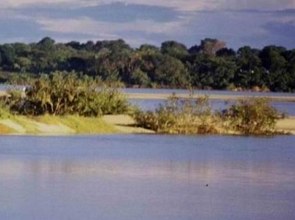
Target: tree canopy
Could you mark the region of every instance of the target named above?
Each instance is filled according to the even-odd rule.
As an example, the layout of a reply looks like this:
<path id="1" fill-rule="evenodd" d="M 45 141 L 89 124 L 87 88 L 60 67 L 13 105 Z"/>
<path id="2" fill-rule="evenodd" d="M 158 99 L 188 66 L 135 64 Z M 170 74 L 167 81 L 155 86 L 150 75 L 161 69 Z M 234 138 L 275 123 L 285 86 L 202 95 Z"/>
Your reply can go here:
<path id="1" fill-rule="evenodd" d="M 197 45 L 189 47 L 181 43 L 172 40 L 163 42 L 160 47 L 144 44 L 134 49 L 122 39 L 107 41 L 102 41 L 81 43 L 76 41 L 65 43 L 59 43 L 47 36 L 36 43 L 12 43 L 0 45 L 0 74 L 1 82 L 10 73 L 15 73 L 21 75 L 28 74 L 32 75 L 47 74 L 56 71 L 76 72 L 93 77 L 99 77 L 103 80 L 110 81 L 122 81 L 126 86 L 147 87 L 160 87 L 181 88 L 192 87 L 202 89 L 248 89 L 259 88 L 263 90 L 295 92 L 295 49 L 289 50 L 283 47 L 270 45 L 258 50 L 245 45 L 237 50 L 226 47 L 226 43 L 217 39 L 206 38 Z"/>

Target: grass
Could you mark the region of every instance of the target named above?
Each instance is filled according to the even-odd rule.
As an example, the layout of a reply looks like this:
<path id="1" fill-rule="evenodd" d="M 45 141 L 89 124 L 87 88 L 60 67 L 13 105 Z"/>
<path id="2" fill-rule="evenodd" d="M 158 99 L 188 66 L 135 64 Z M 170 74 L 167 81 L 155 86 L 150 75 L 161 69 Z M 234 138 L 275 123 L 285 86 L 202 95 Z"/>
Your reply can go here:
<path id="1" fill-rule="evenodd" d="M 34 117 L 34 119 L 38 122 L 39 122 L 51 125 L 57 125 L 62 124 L 76 131 L 76 133 L 81 134 L 100 134 L 113 133 L 117 133 L 117 129 L 112 125 L 108 124 L 98 117 L 84 117 L 75 115 L 61 116 L 57 116 L 46 115 L 42 116 Z"/>
<path id="2" fill-rule="evenodd" d="M 9 108 L 1 101 L 0 102 L 0 119 L 4 119 L 11 118 L 13 116 L 10 112 Z"/>
<path id="3" fill-rule="evenodd" d="M 23 127 L 26 131 L 26 133 L 33 134 L 37 134 L 39 131 L 36 126 L 32 123 L 33 119 L 34 118 L 30 118 L 25 116 L 15 116 L 13 119 L 13 121 L 17 123 Z"/>
<path id="4" fill-rule="evenodd" d="M 57 134 L 61 131 L 65 134 L 69 133 L 69 134 L 74 132 L 69 132 L 69 130 L 73 130 L 77 134 L 103 134 L 118 133 L 119 131 L 112 125 L 107 123 L 102 119 L 98 117 L 84 117 L 75 115 L 67 116 L 53 116 L 49 115 L 39 116 L 33 116 L 29 117 L 27 116 L 13 115 L 13 117 L 8 117 L 11 121 L 19 125 L 25 129 L 25 133 L 30 134 L 41 134 L 46 131 L 39 130 L 38 123 L 42 123 L 42 127 L 48 125 L 48 128 L 46 129 L 53 133 L 57 133 Z M 18 132 L 10 128 L 5 125 L 0 123 L 0 134 L 6 134 Z M 56 128 L 50 127 L 52 125 L 59 126 Z M 3 120 L 6 118 L 2 118 Z"/>

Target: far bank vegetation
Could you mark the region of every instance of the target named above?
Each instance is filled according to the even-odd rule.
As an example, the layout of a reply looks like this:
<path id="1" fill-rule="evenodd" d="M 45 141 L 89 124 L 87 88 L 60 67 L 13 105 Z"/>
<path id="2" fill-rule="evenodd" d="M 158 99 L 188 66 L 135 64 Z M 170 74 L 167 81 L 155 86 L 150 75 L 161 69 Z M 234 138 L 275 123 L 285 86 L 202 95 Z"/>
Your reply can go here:
<path id="1" fill-rule="evenodd" d="M 243 46 L 235 50 L 226 46 L 226 43 L 218 39 L 205 38 L 198 43 L 188 46 L 180 42 L 171 40 L 162 42 L 160 47 L 148 44 L 142 44 L 138 48 L 134 48 L 121 39 L 115 40 L 90 41 L 83 43 L 73 41 L 65 43 L 60 43 L 46 36 L 38 42 L 28 44 L 24 43 L 8 43 L 0 44 L 0 83 L 16 83 L 21 84 L 41 74 L 49 74 L 56 71 L 73 71 L 94 77 L 98 77 L 107 82 L 117 81 L 128 87 L 173 88 L 186 88 L 190 86 L 197 89 L 232 90 L 275 91 L 295 92 L 295 50 L 273 45 L 266 46 L 260 49 L 253 48 L 249 46 Z"/>

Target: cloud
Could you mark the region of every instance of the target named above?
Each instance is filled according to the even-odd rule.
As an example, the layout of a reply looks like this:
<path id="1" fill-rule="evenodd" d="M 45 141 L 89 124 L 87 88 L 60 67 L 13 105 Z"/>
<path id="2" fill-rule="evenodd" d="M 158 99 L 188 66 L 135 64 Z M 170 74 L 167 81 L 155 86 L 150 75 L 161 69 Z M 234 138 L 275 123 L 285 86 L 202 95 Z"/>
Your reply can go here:
<path id="1" fill-rule="evenodd" d="M 128 42 L 136 46 L 143 43 L 156 43 L 158 46 L 160 42 L 167 40 L 175 40 L 186 43 L 189 46 L 199 43 L 200 40 L 208 37 L 220 39 L 228 42 L 228 46 L 236 48 L 246 45 L 257 47 L 262 47 L 268 44 L 279 44 L 288 47 L 295 47 L 293 38 L 294 30 L 294 16 L 289 13 L 284 14 L 283 11 L 275 12 L 243 11 L 219 11 L 217 12 L 196 12 L 189 15 L 180 17 L 176 20 L 162 22 L 144 19 L 136 19 L 125 23 L 106 21 L 95 20 L 88 17 L 68 18 L 59 19 L 44 17 L 37 18 L 36 21 L 41 27 L 41 29 L 50 33 L 56 33 L 69 35 L 82 33 L 92 39 L 102 40 L 105 39 L 114 39 L 123 38 Z M 282 28 L 279 24 L 285 24 Z"/>
<path id="2" fill-rule="evenodd" d="M 0 28 L 5 31 L 0 32 L 0 40 L 21 39 L 19 38 L 34 40 L 48 35 L 58 40 L 105 40 L 122 38 L 134 46 L 144 43 L 150 43 L 158 45 L 164 40 L 177 40 L 190 46 L 198 43 L 202 39 L 208 37 L 221 39 L 227 42 L 229 47 L 237 48 L 246 44 L 256 47 L 262 47 L 268 44 L 277 44 L 288 47 L 295 47 L 295 43 L 293 39 L 294 31 L 295 9 L 291 9 L 295 3 L 289 0 L 274 1 L 270 0 L 220 0 L 128 0 L 121 1 L 115 0 L 19 0 L 4 0 L 0 7 Z"/>
<path id="3" fill-rule="evenodd" d="M 245 45 L 260 48 L 272 44 L 284 46 L 288 48 L 295 48 L 295 42 L 294 36 L 295 32 L 295 14 L 291 14 L 287 11 L 269 11 L 265 12 L 257 11 L 221 11 L 217 12 L 197 13 L 195 15 L 187 27 L 186 36 L 183 36 L 182 40 L 191 44 L 192 44 L 195 36 L 195 39 L 201 39 L 206 37 L 217 38 L 226 41 L 229 47 L 238 48 Z"/>
<path id="4" fill-rule="evenodd" d="M 2 0 L 1 3 L 0 8 L 17 8 L 29 6 L 34 6 L 47 4 L 46 5 L 69 3 L 72 1 L 70 0 Z"/>
<path id="5" fill-rule="evenodd" d="M 291 8 L 295 8 L 295 1 L 293 0 L 246 0 L 219 0 L 222 2 L 223 8 L 230 9 L 235 9 L 233 10 L 240 9 L 249 9 L 268 10 L 278 10 Z"/>
<path id="6" fill-rule="evenodd" d="M 174 8 L 178 10 L 191 11 L 195 10 L 210 9 L 216 4 L 217 0 L 159 0 L 2 0 L 0 8 L 14 8 L 44 6 L 49 6 L 66 5 L 70 7 L 84 7 L 104 5 L 109 4 L 116 3 L 131 4 L 135 4 L 151 6 L 157 6 L 161 7 Z"/>
<path id="7" fill-rule="evenodd" d="M 281 45 L 282 45 L 286 44 L 295 46 L 295 37 L 294 39 L 295 33 L 295 16 L 293 19 L 289 19 L 286 21 L 275 21 L 266 23 L 263 27 L 268 32 L 271 37 L 272 35 L 272 42 L 275 38 L 277 42 L 277 43 Z"/>
<path id="8" fill-rule="evenodd" d="M 210 10 L 247 9 L 254 9 L 267 10 L 280 9 L 295 8 L 295 1 L 293 0 L 231 0 L 2 0 L 0 8 L 18 8 L 22 7 L 51 6 L 66 5 L 69 7 L 80 7 L 97 6 L 115 3 L 132 4 L 137 4 L 142 5 L 163 7 L 172 8 L 182 11 L 191 11 Z"/>
<path id="9" fill-rule="evenodd" d="M 130 41 L 134 42 L 138 45 L 141 43 L 147 43 L 145 36 L 148 35 L 173 35 L 173 33 L 180 31 L 184 27 L 188 21 L 184 18 L 177 21 L 165 22 L 160 23 L 150 20 L 136 20 L 131 22 L 125 23 L 116 23 L 99 21 L 91 19 L 87 17 L 82 17 L 75 19 L 61 19 L 43 18 L 39 18 L 35 21 L 41 26 L 41 29 L 47 32 L 62 34 L 74 34 L 81 33 L 97 40 L 114 39 L 123 38 L 130 42 Z M 138 36 L 135 39 L 136 34 Z"/>
<path id="10" fill-rule="evenodd" d="M 177 19 L 185 14 L 170 8 L 154 6 L 150 6 L 134 4 L 130 4 L 128 5 L 120 3 L 114 3 L 112 4 L 80 8 L 70 8 L 65 7 L 51 8 L 46 8 L 40 7 L 34 8 L 14 9 L 21 14 L 28 16 L 41 16 L 51 18 L 71 18 L 88 17 L 95 20 L 124 23 L 129 22 L 136 20 L 152 20 L 160 22 L 165 22 Z"/>
<path id="11" fill-rule="evenodd" d="M 135 20 L 131 22 L 125 23 L 120 23 L 104 22 L 91 19 L 87 17 L 83 17 L 75 19 L 61 19 L 43 18 L 39 18 L 36 22 L 41 25 L 43 30 L 54 32 L 63 33 L 75 33 L 82 32 L 93 36 L 97 35 L 101 36 L 101 35 L 105 36 L 106 35 L 110 37 L 114 36 L 118 36 L 116 33 L 131 31 L 136 31 L 149 34 L 156 33 L 158 34 L 163 33 L 170 33 L 174 32 L 183 25 L 185 24 L 186 20 L 184 19 L 177 21 L 161 23 L 156 22 L 151 20 Z"/>

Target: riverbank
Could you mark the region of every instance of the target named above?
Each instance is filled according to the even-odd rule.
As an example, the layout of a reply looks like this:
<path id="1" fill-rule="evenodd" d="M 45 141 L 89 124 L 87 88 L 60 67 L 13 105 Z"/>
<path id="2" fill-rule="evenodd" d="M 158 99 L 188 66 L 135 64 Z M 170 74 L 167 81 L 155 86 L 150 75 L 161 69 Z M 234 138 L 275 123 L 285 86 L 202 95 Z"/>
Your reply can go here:
<path id="1" fill-rule="evenodd" d="M 63 135 L 88 134 L 119 134 L 154 133 L 153 131 L 142 128 L 137 127 L 134 125 L 134 121 L 130 116 L 126 115 L 107 115 L 100 118 L 85 117 L 75 116 L 52 116 L 47 115 L 43 116 L 35 117 L 13 116 L 5 119 L 0 119 L 0 135 L 42 135 L 47 136 L 58 135 L 56 136 Z"/>
<path id="2" fill-rule="evenodd" d="M 151 100 L 165 100 L 171 96 L 172 94 L 167 93 L 163 94 L 157 93 L 153 94 L 149 93 L 123 93 L 128 99 Z M 239 92 L 238 91 L 235 95 L 219 94 L 212 94 L 208 95 L 208 98 L 212 100 L 229 100 L 227 101 L 233 100 L 237 100 L 243 98 L 250 98 L 254 96 L 250 93 L 246 95 L 244 94 L 239 94 Z M 272 95 L 268 95 L 267 98 L 274 102 L 295 102 L 295 95 L 293 96 L 283 96 L 279 95 L 279 96 Z M 189 94 L 183 93 L 177 93 L 177 97 L 182 98 L 189 98 L 190 96 Z M 193 98 L 199 98 L 204 96 L 204 94 L 197 94 L 197 93 L 192 95 Z M 0 97 L 4 96 L 8 94 L 4 91 L 0 91 Z"/>
<path id="3" fill-rule="evenodd" d="M 90 118 L 75 116 L 47 116 L 35 117 L 14 116 L 7 119 L 0 119 L 0 135 L 41 135 L 45 136 L 87 134 L 139 134 L 137 133 L 146 134 L 153 134 L 154 131 L 142 128 L 136 127 L 135 122 L 132 117 L 125 115 L 108 115 L 101 118 Z M 276 128 L 281 131 L 295 135 L 295 117 L 289 117 L 291 118 L 282 119 L 278 121 Z"/>
<path id="4" fill-rule="evenodd" d="M 127 93 L 126 95 L 128 99 L 152 100 L 165 100 L 171 96 L 173 94 L 160 94 L 140 93 Z M 247 95 L 238 94 L 238 93 L 234 95 L 218 94 L 210 94 L 208 95 L 208 99 L 215 100 L 228 100 L 228 101 L 232 100 L 236 100 L 244 98 L 251 98 L 255 96 L 250 93 Z M 274 102 L 295 102 L 295 96 L 278 96 L 270 95 L 266 97 L 268 98 Z M 198 99 L 196 98 L 204 97 L 204 94 L 194 94 L 191 96 L 188 94 L 182 93 L 184 94 L 178 94 L 177 92 L 177 97 L 182 98 L 188 98 L 192 97 Z"/>

